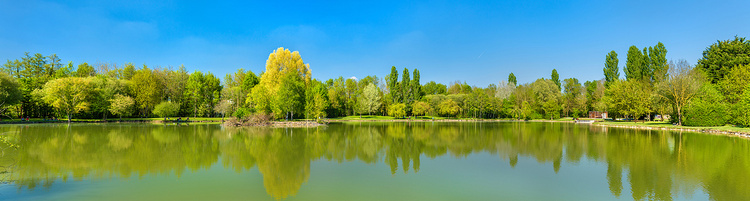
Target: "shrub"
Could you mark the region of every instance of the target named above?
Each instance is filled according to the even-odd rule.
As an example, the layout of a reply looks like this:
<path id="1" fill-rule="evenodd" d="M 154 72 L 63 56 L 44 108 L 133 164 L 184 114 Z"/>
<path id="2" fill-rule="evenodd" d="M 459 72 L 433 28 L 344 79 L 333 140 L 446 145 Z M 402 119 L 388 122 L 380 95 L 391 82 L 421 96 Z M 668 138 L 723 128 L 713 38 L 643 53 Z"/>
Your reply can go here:
<path id="1" fill-rule="evenodd" d="M 179 110 L 179 105 L 175 103 L 167 101 L 164 101 L 155 106 L 153 113 L 158 116 L 163 118 L 176 116 Z"/>
<path id="2" fill-rule="evenodd" d="M 231 115 L 238 118 L 244 118 L 248 116 L 252 113 L 250 109 L 249 108 L 242 107 L 240 108 L 239 108 Z"/>
<path id="3" fill-rule="evenodd" d="M 750 126 L 750 90 L 745 90 L 745 92 L 743 93 L 741 101 L 739 103 L 735 104 L 732 110 L 734 114 L 732 114 L 733 120 L 731 123 L 734 123 L 738 125 L 747 127 Z"/>
<path id="4" fill-rule="evenodd" d="M 713 86 L 706 84 L 700 89 L 700 93 L 687 105 L 683 109 L 683 125 L 688 126 L 722 126 L 726 124 L 726 117 L 729 116 L 727 104 L 723 103 L 724 97 Z M 677 117 L 676 114 L 672 117 Z"/>
<path id="5" fill-rule="evenodd" d="M 388 107 L 388 112 L 390 116 L 397 118 L 401 118 L 407 115 L 405 111 L 406 105 L 402 103 L 398 103 L 400 104 L 392 104 L 392 105 Z"/>
<path id="6" fill-rule="evenodd" d="M 722 103 L 709 102 L 704 100 L 698 99 L 690 103 L 684 108 L 683 115 L 683 125 L 688 126 L 722 126 L 726 124 L 725 119 L 727 115 L 727 109 L 726 104 Z"/>

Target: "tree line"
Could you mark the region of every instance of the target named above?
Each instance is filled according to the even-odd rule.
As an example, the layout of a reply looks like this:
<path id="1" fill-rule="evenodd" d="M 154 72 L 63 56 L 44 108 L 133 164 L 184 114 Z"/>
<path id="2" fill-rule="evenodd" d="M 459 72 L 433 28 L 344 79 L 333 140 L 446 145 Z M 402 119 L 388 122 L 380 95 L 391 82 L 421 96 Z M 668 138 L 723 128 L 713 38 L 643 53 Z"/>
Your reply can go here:
<path id="1" fill-rule="evenodd" d="M 310 66 L 304 63 L 299 52 L 278 48 L 269 55 L 264 71 L 257 74 L 248 70 L 240 69 L 225 76 L 223 81 L 209 72 L 187 72 L 184 66 L 174 69 L 170 67 L 137 67 L 129 62 L 122 66 L 106 63 L 93 64 L 83 63 L 75 67 L 71 61 L 65 66 L 55 54 L 48 56 L 26 53 L 24 57 L 6 62 L 0 74 L 0 113 L 8 117 L 52 117 L 81 118 L 134 117 L 213 117 L 222 116 L 244 117 L 258 113 L 271 114 L 277 119 L 341 117 L 355 115 L 377 115 L 398 117 L 431 116 L 470 118 L 554 119 L 562 117 L 586 117 L 589 111 L 608 112 L 610 117 L 651 120 L 656 116 L 671 116 L 674 123 L 698 126 L 711 126 L 729 124 L 750 125 L 750 92 L 746 93 L 750 77 L 750 42 L 738 36 L 732 40 L 718 41 L 707 48 L 695 66 L 685 61 L 666 61 L 667 48 L 660 42 L 651 47 L 638 48 L 632 45 L 628 50 L 621 77 L 618 55 L 614 50 L 605 55 L 603 79 L 582 82 L 575 78 L 561 79 L 555 68 L 548 78 L 540 78 L 530 83 L 519 84 L 514 74 L 510 72 L 508 79 L 485 87 L 476 87 L 460 81 L 444 84 L 431 81 L 421 84 L 420 70 L 394 67 L 384 78 L 372 75 L 359 79 L 347 79 L 340 77 L 323 81 L 312 78 Z"/>

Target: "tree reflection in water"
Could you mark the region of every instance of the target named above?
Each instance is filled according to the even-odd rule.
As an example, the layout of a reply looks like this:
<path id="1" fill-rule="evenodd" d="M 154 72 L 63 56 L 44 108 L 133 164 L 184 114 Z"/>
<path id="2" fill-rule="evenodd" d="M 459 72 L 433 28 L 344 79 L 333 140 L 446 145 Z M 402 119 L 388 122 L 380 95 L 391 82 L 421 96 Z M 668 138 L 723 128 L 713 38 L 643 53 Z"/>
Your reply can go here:
<path id="1" fill-rule="evenodd" d="M 670 200 L 679 193 L 691 194 L 697 190 L 706 191 L 713 200 L 750 200 L 750 193 L 747 189 L 750 179 L 750 142 L 745 139 L 723 136 L 655 131 L 617 129 L 570 124 L 540 123 L 390 123 L 347 123 L 318 128 L 274 129 L 262 128 L 226 128 L 216 125 L 193 125 L 187 126 L 132 124 L 87 125 L 83 124 L 64 125 L 2 126 L 0 130 L 8 141 L 18 145 L 19 149 L 9 148 L 9 143 L 0 143 L 4 154 L 0 161 L 5 181 L 13 182 L 20 189 L 33 189 L 40 185 L 48 187 L 56 181 L 79 180 L 87 178 L 126 178 L 145 175 L 174 174 L 179 177 L 185 170 L 196 171 L 207 168 L 221 160 L 224 167 L 240 173 L 256 166 L 263 177 L 263 183 L 268 194 L 276 198 L 285 198 L 295 194 L 310 177 L 311 161 L 322 160 L 341 162 L 356 161 L 372 164 L 383 162 L 389 166 L 391 173 L 419 171 L 420 160 L 448 155 L 459 158 L 480 152 L 495 154 L 515 168 L 520 157 L 532 158 L 542 164 L 551 164 L 551 172 L 565 171 L 564 163 L 576 164 L 584 158 L 606 164 L 606 178 L 613 196 L 621 196 L 624 182 L 628 181 L 633 199 Z"/>

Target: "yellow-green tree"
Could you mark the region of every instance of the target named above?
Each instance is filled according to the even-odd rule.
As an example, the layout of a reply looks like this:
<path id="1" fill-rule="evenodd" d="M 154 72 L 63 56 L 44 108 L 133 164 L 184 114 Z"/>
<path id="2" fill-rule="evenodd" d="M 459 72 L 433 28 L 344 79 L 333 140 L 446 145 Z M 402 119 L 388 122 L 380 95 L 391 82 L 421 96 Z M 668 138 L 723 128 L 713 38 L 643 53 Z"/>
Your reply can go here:
<path id="1" fill-rule="evenodd" d="M 34 91 L 37 95 L 41 96 L 44 101 L 65 114 L 66 114 L 69 123 L 73 114 L 89 109 L 90 103 L 86 101 L 91 94 L 92 89 L 91 82 L 91 78 L 70 77 L 48 81 L 41 90 Z"/>
<path id="2" fill-rule="evenodd" d="M 132 113 L 132 108 L 134 104 L 134 100 L 131 97 L 119 94 L 115 94 L 113 98 L 113 99 L 110 100 L 111 103 L 109 107 L 109 111 L 114 115 L 120 116 L 119 117 L 121 121 L 123 115 L 128 115 Z"/>
<path id="3" fill-rule="evenodd" d="M 406 113 L 405 108 L 406 108 L 405 104 L 401 103 L 397 103 L 399 104 L 392 104 L 392 105 L 388 107 L 388 114 L 393 117 L 400 118 L 406 116 Z"/>
<path id="4" fill-rule="evenodd" d="M 277 113 L 282 111 L 270 111 L 274 108 L 268 105 L 275 105 L 270 102 L 276 99 L 270 97 L 278 97 L 278 93 L 283 83 L 284 76 L 288 74 L 293 74 L 300 77 L 306 87 L 310 83 L 311 75 L 309 64 L 304 63 L 298 51 L 292 52 L 281 47 L 270 54 L 266 63 L 266 70 L 261 76 L 258 86 L 254 87 L 247 101 L 251 104 L 255 105 L 257 111 L 266 113 L 275 112 Z M 284 114 L 275 114 L 279 117 Z M 301 95 L 303 98 L 304 94 L 304 90 Z"/>
<path id="5" fill-rule="evenodd" d="M 417 101 L 413 103 L 412 110 L 412 114 L 415 116 L 422 116 L 426 114 L 430 109 L 430 105 L 428 103 L 421 101 Z"/>

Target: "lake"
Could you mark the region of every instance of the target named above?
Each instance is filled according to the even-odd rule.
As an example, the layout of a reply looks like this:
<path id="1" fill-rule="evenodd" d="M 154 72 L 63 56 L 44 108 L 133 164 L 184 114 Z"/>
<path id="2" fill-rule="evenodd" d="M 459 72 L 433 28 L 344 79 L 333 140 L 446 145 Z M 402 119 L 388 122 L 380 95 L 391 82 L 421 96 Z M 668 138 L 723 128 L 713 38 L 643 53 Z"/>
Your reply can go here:
<path id="1" fill-rule="evenodd" d="M 375 122 L 333 123 L 324 128 L 232 128 L 214 124 L 74 124 L 0 125 L 0 131 L 6 142 L 0 141 L 0 200 L 331 200 L 750 200 L 750 139 L 697 133 L 613 128 L 565 123 L 521 122 Z"/>

